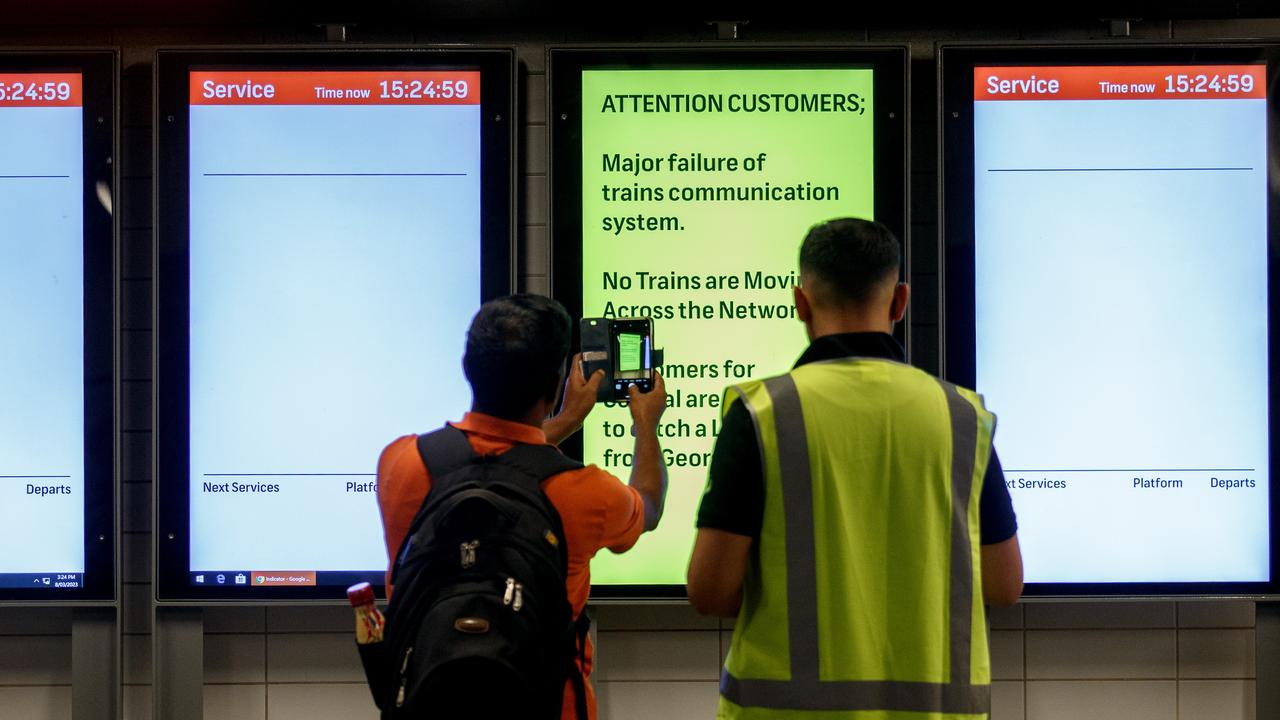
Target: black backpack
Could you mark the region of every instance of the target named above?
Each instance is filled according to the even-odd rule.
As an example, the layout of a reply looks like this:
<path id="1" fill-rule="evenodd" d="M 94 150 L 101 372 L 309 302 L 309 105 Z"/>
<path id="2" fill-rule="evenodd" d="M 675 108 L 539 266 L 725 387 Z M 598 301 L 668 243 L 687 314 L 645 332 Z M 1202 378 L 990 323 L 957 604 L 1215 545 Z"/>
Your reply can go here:
<path id="1" fill-rule="evenodd" d="M 449 426 L 418 437 L 418 447 L 433 483 L 396 558 L 391 576 L 395 591 L 387 611 L 384 651 L 391 681 L 374 692 L 384 719 L 475 718 L 514 713 L 523 718 L 560 718 L 566 681 L 573 683 L 580 720 L 587 720 L 584 680 L 575 660 L 581 657 L 589 619 L 574 620 L 566 589 L 567 549 L 560 516 L 541 488 L 541 482 L 556 474 L 582 467 L 552 447 L 520 444 L 499 455 L 477 455 L 461 430 Z"/>

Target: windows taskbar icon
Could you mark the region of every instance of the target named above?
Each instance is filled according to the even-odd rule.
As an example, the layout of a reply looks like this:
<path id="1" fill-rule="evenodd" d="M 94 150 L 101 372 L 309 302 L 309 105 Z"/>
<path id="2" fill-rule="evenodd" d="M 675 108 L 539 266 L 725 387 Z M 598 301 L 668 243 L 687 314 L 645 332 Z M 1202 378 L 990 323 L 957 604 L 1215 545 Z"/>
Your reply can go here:
<path id="1" fill-rule="evenodd" d="M 317 585 L 317 573 L 313 571 L 289 571 L 285 572 L 269 571 L 246 572 L 242 571 L 227 571 L 221 572 L 204 571 L 191 573 L 191 581 L 193 585 L 200 586 L 265 587 L 308 587 Z"/>
<path id="2" fill-rule="evenodd" d="M 53 590 L 78 589 L 84 587 L 84 574 L 77 572 L 57 572 L 55 573 L 0 573 L 0 588 L 13 589 Z"/>

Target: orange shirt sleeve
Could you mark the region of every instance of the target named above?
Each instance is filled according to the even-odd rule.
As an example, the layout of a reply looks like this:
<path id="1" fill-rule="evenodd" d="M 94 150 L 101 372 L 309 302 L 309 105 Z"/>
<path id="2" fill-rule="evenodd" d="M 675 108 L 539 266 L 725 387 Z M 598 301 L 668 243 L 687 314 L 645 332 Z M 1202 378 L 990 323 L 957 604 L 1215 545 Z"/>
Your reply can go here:
<path id="1" fill-rule="evenodd" d="M 397 439 L 384 449 L 379 459 L 377 471 L 377 496 L 389 561 L 387 572 L 388 598 L 391 594 L 390 569 L 417 513 L 430 488 L 428 474 L 417 451 L 417 435 L 408 435 Z"/>
<path id="2" fill-rule="evenodd" d="M 602 546 L 615 553 L 622 553 L 631 549 L 644 531 L 644 502 L 638 491 L 628 485 L 617 483 L 624 491 L 623 495 L 615 499 L 615 505 L 607 514 L 616 516 L 616 522 L 611 525 L 607 517 Z M 622 502 L 622 497 L 626 497 L 626 501 Z"/>
<path id="3" fill-rule="evenodd" d="M 596 501 L 603 508 L 603 522 L 597 547 L 606 548 L 615 553 L 622 553 L 632 548 L 644 530 L 644 504 L 639 492 L 611 474 L 591 464 L 587 469 L 587 478 Z"/>

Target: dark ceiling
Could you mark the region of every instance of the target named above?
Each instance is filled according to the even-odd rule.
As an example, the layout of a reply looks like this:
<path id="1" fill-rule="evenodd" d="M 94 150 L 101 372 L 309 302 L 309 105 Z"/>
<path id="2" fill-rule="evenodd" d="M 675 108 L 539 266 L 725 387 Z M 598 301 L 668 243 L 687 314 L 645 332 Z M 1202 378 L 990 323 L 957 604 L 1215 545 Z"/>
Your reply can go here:
<path id="1" fill-rule="evenodd" d="M 773 26 L 808 26 L 827 21 L 855 23 L 942 23 L 979 24 L 984 22 L 1071 21 L 1108 18 L 1184 19 L 1280 17 L 1280 3 L 1251 0 L 1218 3 L 1211 0 L 1176 0 L 1172 2 L 1105 2 L 1085 0 L 1063 3 L 928 3 L 911 0 L 891 0 L 875 3 L 835 0 L 820 2 L 802 0 L 774 3 L 651 0 L 647 2 L 539 2 L 535 0 L 281 0 L 0 0 L 0 27 L 53 26 L 171 26 L 292 25 L 311 23 L 347 23 L 384 26 L 401 24 L 498 25 L 555 26 L 565 22 L 575 26 L 626 25 L 643 28 L 691 24 L 718 19 L 748 19 Z"/>

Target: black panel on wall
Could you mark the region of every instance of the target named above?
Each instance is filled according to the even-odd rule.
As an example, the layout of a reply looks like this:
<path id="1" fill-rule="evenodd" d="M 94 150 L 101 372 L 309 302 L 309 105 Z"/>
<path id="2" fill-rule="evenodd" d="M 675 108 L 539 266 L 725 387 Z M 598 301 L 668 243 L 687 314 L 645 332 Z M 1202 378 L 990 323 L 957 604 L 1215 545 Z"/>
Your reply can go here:
<path id="1" fill-rule="evenodd" d="M 910 212 L 911 234 L 911 254 L 912 364 L 934 374 L 939 372 L 938 271 L 936 93 L 937 74 L 933 58 L 912 60 L 910 149 L 911 157 L 910 177 L 912 206 Z"/>

